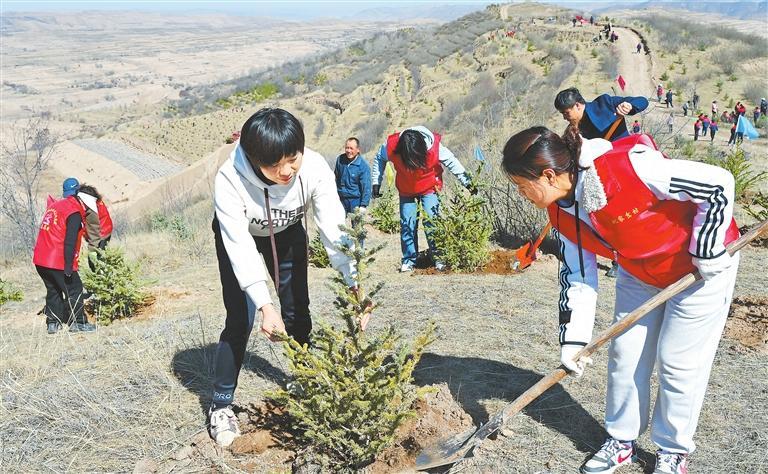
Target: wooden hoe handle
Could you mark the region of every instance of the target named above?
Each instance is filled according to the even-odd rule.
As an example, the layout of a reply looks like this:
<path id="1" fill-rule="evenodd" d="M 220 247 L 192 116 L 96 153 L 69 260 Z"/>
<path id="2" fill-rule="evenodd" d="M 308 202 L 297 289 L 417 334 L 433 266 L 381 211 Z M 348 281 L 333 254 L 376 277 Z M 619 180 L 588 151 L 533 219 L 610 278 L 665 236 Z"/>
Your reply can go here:
<path id="1" fill-rule="evenodd" d="M 574 360 L 590 355 L 610 340 L 619 335 L 655 308 L 690 286 L 702 277 L 697 272 L 687 274 L 648 300 L 640 306 L 596 336 L 581 350 L 574 356 Z M 568 375 L 568 371 L 561 365 L 522 394 L 503 410 L 502 415 L 504 422 L 520 411 L 544 392 Z M 727 246 L 728 254 L 733 255 L 746 245 L 768 229 L 768 219 L 756 225 L 745 234 Z"/>

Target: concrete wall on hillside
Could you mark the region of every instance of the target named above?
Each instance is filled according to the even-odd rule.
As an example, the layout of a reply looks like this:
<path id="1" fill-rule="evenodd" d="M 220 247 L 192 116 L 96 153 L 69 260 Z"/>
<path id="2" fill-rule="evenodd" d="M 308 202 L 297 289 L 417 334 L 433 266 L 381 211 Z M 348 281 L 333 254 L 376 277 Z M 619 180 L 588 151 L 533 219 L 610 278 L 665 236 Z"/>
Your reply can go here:
<path id="1" fill-rule="evenodd" d="M 200 195 L 212 195 L 213 189 L 213 179 L 220 166 L 229 156 L 235 145 L 231 144 L 223 146 L 209 156 L 174 175 L 144 184 L 145 190 L 140 196 L 123 203 L 119 203 L 114 207 L 129 221 L 135 221 L 154 212 L 164 209 L 172 208 L 178 203 L 186 201 Z"/>

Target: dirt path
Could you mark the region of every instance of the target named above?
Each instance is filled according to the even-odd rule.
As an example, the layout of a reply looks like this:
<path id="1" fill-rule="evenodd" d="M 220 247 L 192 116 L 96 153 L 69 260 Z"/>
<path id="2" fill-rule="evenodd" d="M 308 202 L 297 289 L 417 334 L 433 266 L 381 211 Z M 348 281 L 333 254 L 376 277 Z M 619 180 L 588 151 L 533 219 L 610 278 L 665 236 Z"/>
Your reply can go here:
<path id="1" fill-rule="evenodd" d="M 651 70 L 650 57 L 642 53 L 638 54 L 636 51 L 636 45 L 640 42 L 640 38 L 633 32 L 626 28 L 615 27 L 614 29 L 620 37 L 616 44 L 618 53 L 619 63 L 619 72 L 626 82 L 626 88 L 624 92 L 627 95 L 651 97 L 653 86 Z"/>

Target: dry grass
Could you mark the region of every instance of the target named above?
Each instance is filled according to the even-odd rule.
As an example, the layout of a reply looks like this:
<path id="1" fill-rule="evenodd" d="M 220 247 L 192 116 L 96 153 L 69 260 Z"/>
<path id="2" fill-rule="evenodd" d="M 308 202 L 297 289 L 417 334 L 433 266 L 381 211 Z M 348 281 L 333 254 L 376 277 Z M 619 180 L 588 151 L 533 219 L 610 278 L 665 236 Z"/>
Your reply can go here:
<path id="1" fill-rule="evenodd" d="M 224 322 L 213 255 L 193 265 L 173 261 L 174 257 L 157 253 L 146 269 L 150 276 L 165 275 L 154 291 L 161 296 L 151 313 L 137 320 L 122 321 L 88 335 L 45 335 L 41 317 L 29 316 L 42 294 L 42 285 L 32 277 L 22 282 L 29 301 L 10 304 L 0 329 L 2 357 L 0 432 L 4 441 L 1 465 L 4 471 L 129 471 L 139 458 L 166 459 L 204 427 L 213 348 Z M 371 324 L 374 332 L 394 323 L 403 334 L 416 333 L 431 319 L 438 321 L 438 339 L 415 373 L 419 384 L 447 382 L 453 393 L 478 424 L 559 364 L 556 331 L 557 272 L 554 260 L 541 260 L 523 275 L 502 276 L 484 275 L 403 276 L 397 272 L 399 257 L 398 237 L 373 232 L 370 241 L 389 243 L 371 269 L 386 285 L 380 296 L 384 303 Z M 508 472 L 573 471 L 601 441 L 606 358 L 603 350 L 585 377 L 554 388 L 511 422 L 511 435 L 486 442 L 465 469 Z M 732 472 L 761 472 L 767 467 L 763 453 L 767 447 L 763 428 L 768 419 L 760 401 L 766 389 L 764 373 L 765 356 L 731 349 L 733 341 L 722 341 L 697 437 L 699 449 L 691 460 L 698 471 L 730 467 Z M 254 334 L 237 391 L 240 404 L 260 400 L 262 392 L 283 379 L 285 362 L 276 349 Z M 760 268 L 768 264 L 768 249 L 745 250 L 737 294 L 758 294 L 766 283 Z M 310 268 L 310 288 L 314 318 L 327 318 L 333 297 L 324 285 L 331 270 Z M 612 281 L 603 281 L 597 328 L 605 328 L 612 305 Z M 199 470 L 215 464 L 226 471 L 227 460 L 211 454 L 212 458 L 194 459 L 184 470 Z M 127 247 L 158 248 L 161 241 L 139 234 L 124 242 Z M 647 462 L 654 448 L 646 435 L 641 440 Z"/>

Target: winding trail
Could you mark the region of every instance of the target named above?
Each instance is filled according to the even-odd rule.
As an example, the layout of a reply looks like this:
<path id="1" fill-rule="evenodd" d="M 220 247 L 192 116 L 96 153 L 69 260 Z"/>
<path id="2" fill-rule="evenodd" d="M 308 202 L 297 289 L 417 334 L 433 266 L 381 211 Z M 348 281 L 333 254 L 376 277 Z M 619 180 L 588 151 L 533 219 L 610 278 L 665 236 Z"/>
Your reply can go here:
<path id="1" fill-rule="evenodd" d="M 619 36 L 616 46 L 618 52 L 619 66 L 618 70 L 626 82 L 626 87 L 624 94 L 630 96 L 641 96 L 650 97 L 654 95 L 654 85 L 652 79 L 652 69 L 650 56 L 646 55 L 642 52 L 638 54 L 636 51 L 636 46 L 640 41 L 639 36 L 629 29 L 620 27 L 613 27 Z"/>

